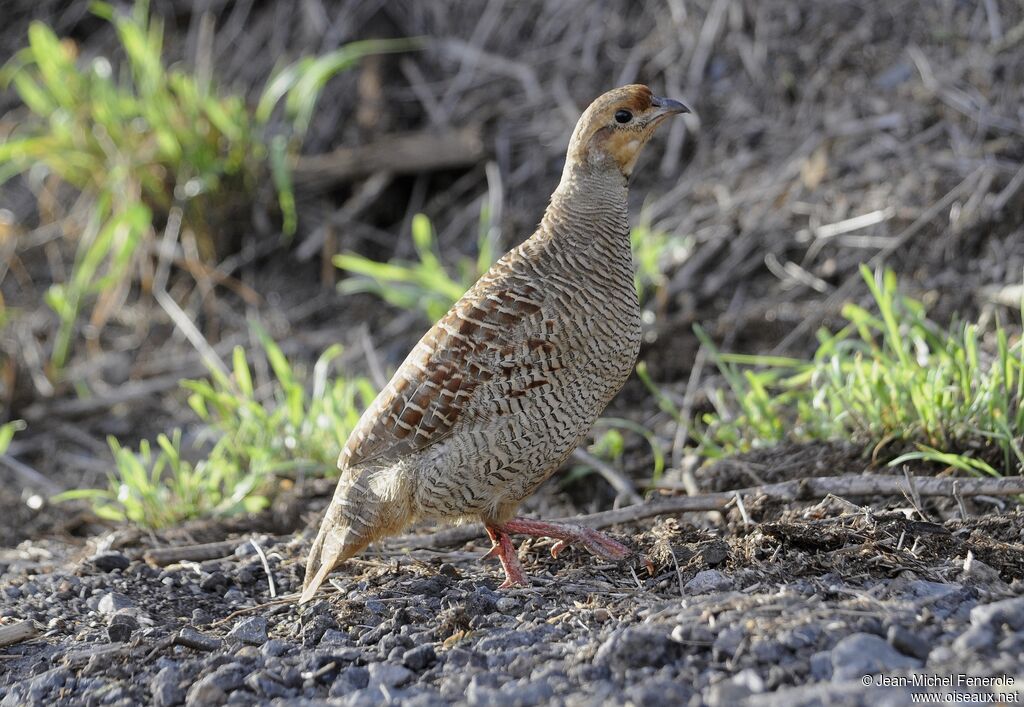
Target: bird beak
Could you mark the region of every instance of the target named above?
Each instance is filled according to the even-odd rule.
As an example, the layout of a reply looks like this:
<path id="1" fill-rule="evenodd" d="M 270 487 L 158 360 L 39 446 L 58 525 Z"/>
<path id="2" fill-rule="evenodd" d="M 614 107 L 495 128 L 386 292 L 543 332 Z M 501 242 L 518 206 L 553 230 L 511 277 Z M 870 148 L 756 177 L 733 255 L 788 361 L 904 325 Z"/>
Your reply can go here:
<path id="1" fill-rule="evenodd" d="M 679 101 L 672 99 L 655 96 L 651 100 L 651 104 L 656 110 L 654 115 L 659 116 L 686 113 L 692 112 L 686 105 Z"/>

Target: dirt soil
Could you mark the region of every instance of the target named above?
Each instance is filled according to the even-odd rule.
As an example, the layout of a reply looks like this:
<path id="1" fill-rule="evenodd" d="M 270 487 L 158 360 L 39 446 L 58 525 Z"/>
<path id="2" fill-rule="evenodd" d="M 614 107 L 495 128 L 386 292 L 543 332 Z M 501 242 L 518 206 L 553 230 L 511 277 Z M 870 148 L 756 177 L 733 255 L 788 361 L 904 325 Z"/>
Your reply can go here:
<path id="1" fill-rule="evenodd" d="M 423 549 L 382 546 L 347 564 L 314 603 L 296 606 L 309 534 L 275 533 L 273 514 L 225 523 L 196 523 L 155 536 L 123 529 L 100 534 L 76 548 L 57 541 L 25 543 L 0 555 L 5 619 L 34 621 L 40 636 L 2 650 L 4 704 L 284 704 L 539 705 L 543 704 L 844 705 L 910 704 L 911 693 L 941 695 L 946 702 L 986 692 L 1014 702 L 1024 679 L 1024 512 L 995 500 L 965 501 L 967 520 L 947 520 L 952 502 L 942 498 L 919 509 L 881 499 L 828 499 L 796 508 L 755 502 L 726 513 L 616 527 L 614 534 L 639 552 L 637 557 L 612 566 L 573 549 L 551 559 L 548 541 L 523 542 L 520 551 L 533 586 L 501 591 L 498 566 L 479 559 L 487 549 L 486 536 L 457 548 Z M 878 674 L 889 681 L 884 686 L 861 684 Z M 1000 678 L 982 688 L 968 682 Z M 268 532 L 237 532 L 254 526 Z"/>
<path id="2" fill-rule="evenodd" d="M 28 421 L 7 454 L 46 480 L 43 486 L 0 466 L 0 630 L 28 621 L 35 635 L 0 648 L 0 705 L 433 704 L 512 705 L 903 705 L 926 693 L 939 703 L 1020 702 L 1024 684 L 1024 512 L 1016 499 L 834 498 L 785 505 L 752 497 L 740 508 L 618 525 L 611 532 L 637 549 L 636 558 L 611 566 L 572 548 L 553 560 L 546 541 L 523 542 L 520 553 L 533 586 L 504 591 L 485 539 L 435 548 L 430 528 L 413 529 L 420 538 L 374 547 L 340 569 L 317 600 L 299 609 L 294 602 L 310 541 L 332 490 L 329 478 L 299 481 L 264 514 L 145 532 L 103 523 L 81 506 L 46 503 L 48 490 L 104 485 L 112 463 L 105 436 L 130 444 L 179 426 L 190 440 L 205 433 L 186 405 L 177 381 L 205 374 L 199 356 L 151 299 L 134 289 L 101 332 L 83 330 L 62 376 L 44 370 L 57 320 L 44 301 L 45 288 L 74 260 L 75 244 L 54 227 L 75 210 L 76 196 L 34 176 L 0 185 L 0 293 L 12 319 L 0 333 L 0 418 Z M 445 261 L 474 256 L 481 204 L 494 205 L 498 249 L 508 249 L 533 230 L 560 172 L 566 142 L 581 108 L 610 86 L 639 80 L 696 108 L 650 147 L 632 185 L 631 217 L 689 240 L 646 308 L 643 359 L 664 393 L 696 414 L 710 408 L 709 391 L 722 383 L 709 365 L 694 367 L 699 345 L 691 325 L 701 323 L 722 350 L 807 355 L 818 325 L 834 326 L 844 301 L 865 301 L 858 264 L 889 265 L 940 322 L 958 315 L 1013 323 L 1024 259 L 1024 8 L 1017 2 L 730 0 L 595 3 L 590 0 L 454 3 L 413 0 L 276 3 L 152 0 L 166 24 L 168 57 L 188 67 L 208 61 L 222 84 L 255 98 L 276 64 L 370 36 L 431 37 L 424 51 L 371 61 L 327 84 L 303 150 L 311 156 L 413 130 L 473 128 L 487 149 L 479 164 L 421 174 L 373 175 L 384 186 L 368 197 L 360 183 L 299 190 L 300 233 L 283 246 L 271 195 L 261 192 L 222 236 L 233 246 L 215 266 L 233 285 L 175 270 L 169 291 L 222 356 L 238 343 L 254 350 L 249 321 L 259 320 L 297 362 L 312 362 L 331 343 L 345 344 L 342 370 L 353 375 L 396 366 L 429 323 L 367 295 L 340 296 L 330 255 L 350 249 L 381 260 L 412 257 L 409 221 L 419 211 L 431 217 Z M 650 428 L 672 462 L 664 478 L 680 485 L 689 469 L 700 492 L 724 491 L 804 477 L 880 472 L 858 445 L 788 444 L 693 469 L 678 425 L 633 378 L 607 412 Z M 0 61 L 24 45 L 29 21 L 42 19 L 76 44 L 84 60 L 116 55 L 112 33 L 79 2 L 9 0 L 0 41 Z M 551 520 L 609 509 L 622 501 L 595 473 L 572 481 L 556 476 L 523 506 L 524 514 Z M 651 475 L 651 456 L 644 440 L 628 439 L 620 471 L 639 485 Z M 0 136 L 23 118 L 12 91 L 0 91 Z"/>

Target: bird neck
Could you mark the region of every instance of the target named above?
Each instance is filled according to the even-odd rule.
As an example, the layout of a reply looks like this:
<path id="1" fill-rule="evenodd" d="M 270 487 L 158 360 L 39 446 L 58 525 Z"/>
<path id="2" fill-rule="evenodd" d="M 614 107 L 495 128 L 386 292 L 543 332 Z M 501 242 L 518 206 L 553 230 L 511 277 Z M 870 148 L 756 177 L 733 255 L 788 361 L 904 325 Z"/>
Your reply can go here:
<path id="1" fill-rule="evenodd" d="M 616 170 L 587 170 L 570 164 L 566 166 L 559 184 L 552 196 L 542 222 L 542 231 L 547 231 L 553 238 L 564 241 L 566 245 L 584 248 L 589 251 L 629 250 L 628 191 L 626 178 Z"/>

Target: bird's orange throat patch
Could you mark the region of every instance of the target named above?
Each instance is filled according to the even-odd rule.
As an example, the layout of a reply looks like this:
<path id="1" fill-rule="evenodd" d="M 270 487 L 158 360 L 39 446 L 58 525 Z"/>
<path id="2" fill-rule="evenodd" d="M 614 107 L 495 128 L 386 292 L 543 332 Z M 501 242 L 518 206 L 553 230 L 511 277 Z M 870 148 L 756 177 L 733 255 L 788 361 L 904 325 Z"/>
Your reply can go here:
<path id="1" fill-rule="evenodd" d="M 607 134 L 598 136 L 595 147 L 611 157 L 618 165 L 624 176 L 630 176 L 642 149 L 649 139 L 651 131 L 647 130 L 617 130 L 609 128 Z"/>

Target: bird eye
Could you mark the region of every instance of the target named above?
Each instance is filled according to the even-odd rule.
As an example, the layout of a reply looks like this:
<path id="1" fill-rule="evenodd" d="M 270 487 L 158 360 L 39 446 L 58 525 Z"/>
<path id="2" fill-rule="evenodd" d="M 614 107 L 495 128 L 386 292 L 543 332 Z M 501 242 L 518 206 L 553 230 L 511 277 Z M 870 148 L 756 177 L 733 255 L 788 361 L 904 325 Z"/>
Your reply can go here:
<path id="1" fill-rule="evenodd" d="M 620 109 L 615 113 L 614 117 L 617 123 L 624 124 L 630 122 L 633 118 L 633 114 L 629 111 L 624 109 Z"/>

